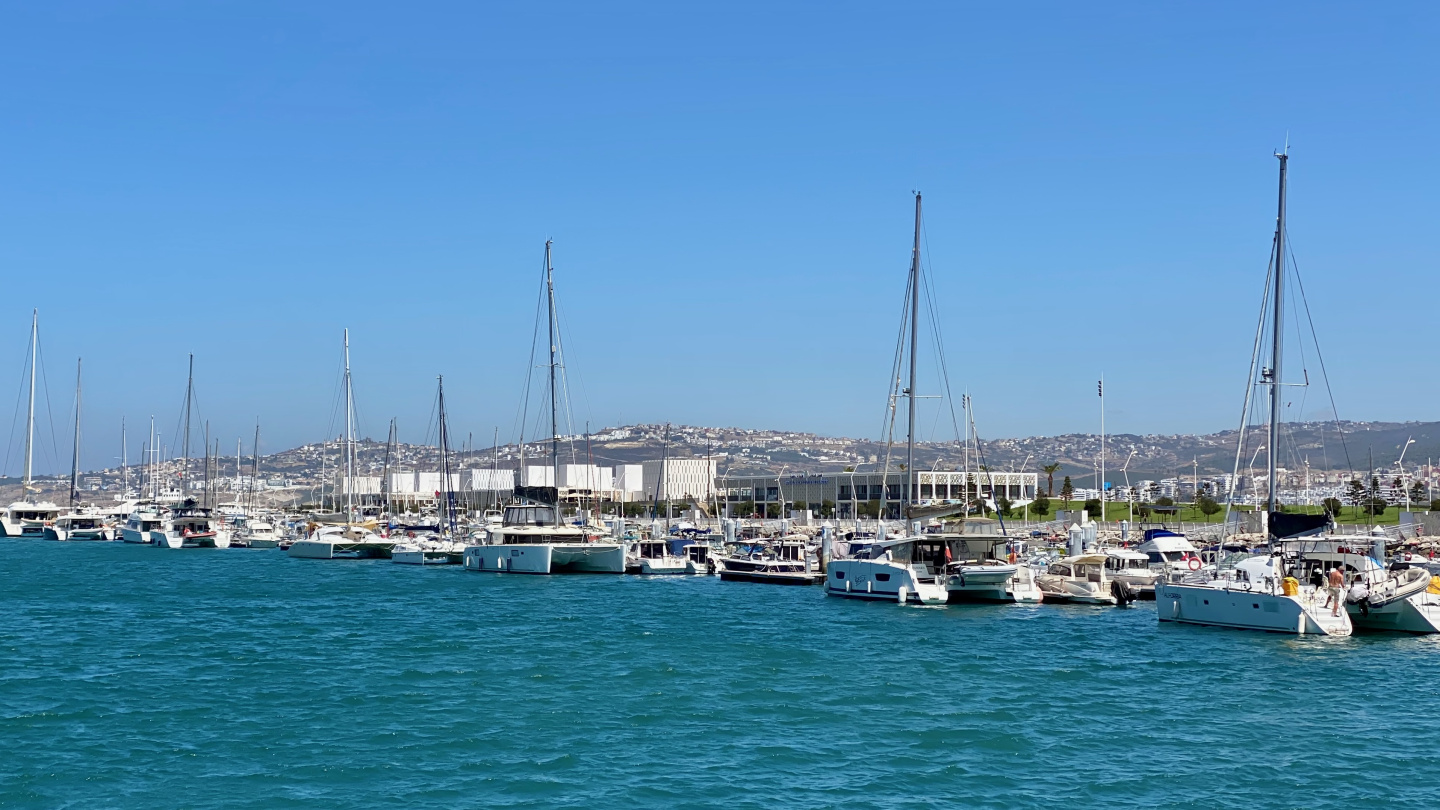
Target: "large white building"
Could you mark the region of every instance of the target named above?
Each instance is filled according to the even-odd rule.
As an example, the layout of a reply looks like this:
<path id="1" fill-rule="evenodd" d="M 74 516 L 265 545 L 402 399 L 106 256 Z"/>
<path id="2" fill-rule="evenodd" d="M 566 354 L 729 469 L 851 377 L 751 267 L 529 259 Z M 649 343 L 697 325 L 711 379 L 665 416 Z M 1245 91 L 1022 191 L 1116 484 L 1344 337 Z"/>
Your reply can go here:
<path id="1" fill-rule="evenodd" d="M 662 501 L 688 499 L 707 500 L 714 496 L 717 463 L 713 460 L 700 458 L 684 458 L 643 462 L 643 498 L 655 498 Z"/>

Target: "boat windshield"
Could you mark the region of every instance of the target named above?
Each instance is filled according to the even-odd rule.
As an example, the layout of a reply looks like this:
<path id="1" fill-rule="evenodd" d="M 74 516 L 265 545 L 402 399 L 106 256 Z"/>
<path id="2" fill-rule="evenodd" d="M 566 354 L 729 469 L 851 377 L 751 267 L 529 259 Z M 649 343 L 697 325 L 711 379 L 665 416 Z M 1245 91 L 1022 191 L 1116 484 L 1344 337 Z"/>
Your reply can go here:
<path id="1" fill-rule="evenodd" d="M 555 512 L 553 507 L 526 505 L 506 506 L 503 519 L 506 526 L 533 525 L 553 525 L 555 521 Z"/>

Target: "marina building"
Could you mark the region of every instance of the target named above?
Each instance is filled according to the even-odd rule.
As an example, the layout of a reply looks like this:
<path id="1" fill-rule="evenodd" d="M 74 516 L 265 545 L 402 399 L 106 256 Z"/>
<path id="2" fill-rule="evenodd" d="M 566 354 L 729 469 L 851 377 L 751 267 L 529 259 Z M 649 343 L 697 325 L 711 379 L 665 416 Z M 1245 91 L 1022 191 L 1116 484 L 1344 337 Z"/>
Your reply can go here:
<path id="1" fill-rule="evenodd" d="M 747 509 L 759 513 L 763 510 L 785 514 L 793 510 L 809 510 L 814 513 L 844 519 L 873 514 L 883 499 L 887 518 L 900 518 L 900 504 L 907 499 L 913 486 L 918 501 L 925 505 L 960 503 L 979 497 L 992 502 L 1002 497 L 1019 507 L 1034 498 L 1038 482 L 1038 473 L 940 471 L 932 470 L 912 472 L 849 472 L 724 476 L 717 481 L 717 488 L 725 514 L 738 516 Z"/>

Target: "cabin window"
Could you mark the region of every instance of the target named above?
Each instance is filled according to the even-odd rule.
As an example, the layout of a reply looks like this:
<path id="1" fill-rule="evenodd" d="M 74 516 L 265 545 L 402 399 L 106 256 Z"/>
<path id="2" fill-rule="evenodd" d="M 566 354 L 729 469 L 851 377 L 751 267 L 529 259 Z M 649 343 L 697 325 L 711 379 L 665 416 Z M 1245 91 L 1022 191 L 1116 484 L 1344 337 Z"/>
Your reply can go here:
<path id="1" fill-rule="evenodd" d="M 878 573 L 874 576 L 876 580 L 882 582 L 888 582 L 892 576 L 887 573 Z"/>
<path id="2" fill-rule="evenodd" d="M 836 579 L 844 579 L 845 575 L 844 571 L 840 570 L 836 570 L 834 573 Z"/>

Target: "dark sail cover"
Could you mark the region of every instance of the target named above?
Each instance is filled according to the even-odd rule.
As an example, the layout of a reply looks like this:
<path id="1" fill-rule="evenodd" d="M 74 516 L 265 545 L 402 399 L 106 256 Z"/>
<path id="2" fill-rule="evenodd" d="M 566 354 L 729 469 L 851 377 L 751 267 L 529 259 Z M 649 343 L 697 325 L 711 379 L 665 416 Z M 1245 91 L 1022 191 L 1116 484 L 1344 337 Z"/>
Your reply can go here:
<path id="1" fill-rule="evenodd" d="M 557 504 L 558 492 L 556 487 L 516 485 L 514 489 L 514 495 L 519 498 L 549 505 Z"/>
<path id="2" fill-rule="evenodd" d="M 1330 517 L 1326 515 L 1314 515 L 1292 514 L 1274 512 L 1269 514 L 1269 533 L 1272 538 L 1280 539 L 1318 534 L 1324 531 L 1330 523 Z"/>

